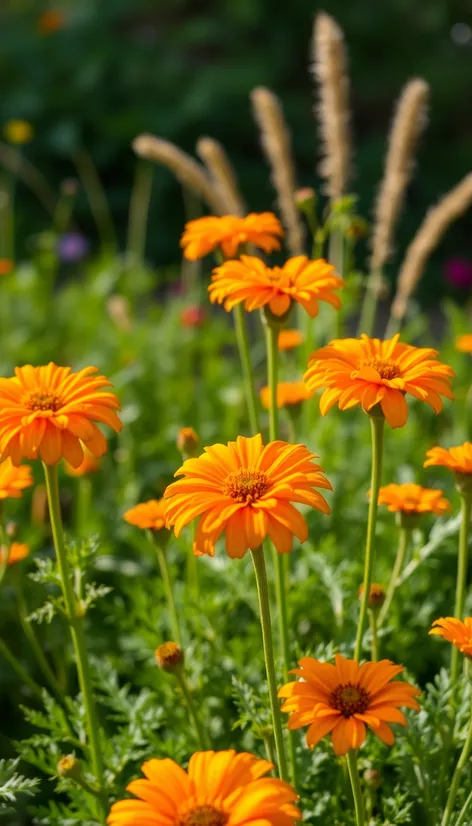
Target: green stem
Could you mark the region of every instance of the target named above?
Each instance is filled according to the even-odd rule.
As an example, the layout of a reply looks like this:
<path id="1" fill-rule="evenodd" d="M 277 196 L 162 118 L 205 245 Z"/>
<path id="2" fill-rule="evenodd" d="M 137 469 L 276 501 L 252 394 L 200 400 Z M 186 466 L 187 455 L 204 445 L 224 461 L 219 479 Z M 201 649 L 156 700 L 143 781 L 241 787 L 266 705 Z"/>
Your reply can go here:
<path id="1" fill-rule="evenodd" d="M 382 277 L 382 272 L 378 269 L 370 272 L 367 282 L 357 332 L 358 338 L 363 333 L 370 337 L 372 336 L 374 330 L 378 299 L 378 284 Z"/>
<path id="2" fill-rule="evenodd" d="M 462 808 L 458 818 L 454 826 L 463 826 L 465 823 L 465 819 L 468 810 L 472 802 L 472 790 L 468 796 Z"/>
<path id="3" fill-rule="evenodd" d="M 209 749 L 210 747 L 207 737 L 206 732 L 202 726 L 194 703 L 190 689 L 182 670 L 180 668 L 175 671 L 176 676 L 185 699 L 190 716 L 193 722 L 198 741 L 199 746 L 201 750 Z"/>
<path id="4" fill-rule="evenodd" d="M 266 755 L 269 762 L 276 766 L 276 756 L 274 748 L 274 744 L 272 735 L 268 733 L 263 735 L 263 739 L 265 747 Z"/>
<path id="5" fill-rule="evenodd" d="M 462 774 L 469 760 L 472 749 L 472 703 L 471 705 L 469 725 L 465 742 L 453 775 L 447 800 L 446 805 L 441 823 L 441 826 L 448 826 L 453 812 L 456 798 Z"/>
<path id="6" fill-rule="evenodd" d="M 86 536 L 88 531 L 90 507 L 92 498 L 92 480 L 87 476 L 83 476 L 78 479 L 75 500 L 75 528 L 77 536 Z"/>
<path id="7" fill-rule="evenodd" d="M 76 602 L 65 545 L 60 506 L 57 465 L 49 466 L 43 463 L 45 476 L 51 526 L 58 567 L 60 575 L 65 608 L 69 623 L 74 649 L 77 672 L 83 700 L 87 732 L 93 770 L 100 790 L 100 802 L 102 810 L 102 821 L 105 823 L 108 812 L 108 802 L 105 785 L 104 767 L 101 748 L 99 726 L 93 691 L 92 681 L 83 626 L 83 616 Z"/>
<path id="8" fill-rule="evenodd" d="M 42 702 L 43 700 L 42 689 L 29 675 L 8 647 L 4 641 L 0 637 L 0 652 L 18 676 Z"/>
<path id="9" fill-rule="evenodd" d="M 274 658 L 267 577 L 262 547 L 251 551 L 255 574 L 259 603 L 264 655 L 274 733 L 278 762 L 279 773 L 282 779 L 287 780 L 288 778 L 280 710 L 277 697 L 277 685 Z"/>
<path id="10" fill-rule="evenodd" d="M 399 539 L 399 543 L 396 556 L 386 594 L 385 600 L 379 613 L 378 618 L 378 627 L 381 627 L 386 618 L 396 590 L 399 578 L 403 569 L 405 559 L 408 548 L 412 530 L 402 526 L 400 529 Z"/>
<path id="11" fill-rule="evenodd" d="M 369 611 L 369 616 L 371 635 L 371 661 L 374 662 L 378 661 L 379 651 L 378 638 L 378 634 L 377 613 L 374 609 Z"/>
<path id="12" fill-rule="evenodd" d="M 235 306 L 233 311 L 236 337 L 243 374 L 244 385 L 249 418 L 250 429 L 253 435 L 259 433 L 258 408 L 257 399 L 254 386 L 249 340 L 243 306 L 239 304 Z"/>
<path id="13" fill-rule="evenodd" d="M 154 542 L 164 590 L 169 613 L 170 629 L 174 641 L 181 644 L 181 636 L 178 616 L 174 599 L 172 582 L 166 554 L 165 548 L 159 544 L 158 538 L 152 535 Z"/>
<path id="14" fill-rule="evenodd" d="M 472 506 L 472 497 L 468 494 L 461 494 L 461 521 L 459 535 L 458 568 L 457 573 L 456 593 L 454 615 L 457 619 L 462 619 L 464 608 L 468 563 L 468 537 Z M 459 650 L 454 646 L 452 646 L 451 663 L 451 686 L 454 686 L 457 681 L 459 666 Z"/>
<path id="15" fill-rule="evenodd" d="M 374 543 L 377 511 L 378 507 L 378 494 L 381 482 L 384 420 L 383 416 L 370 415 L 371 426 L 372 448 L 371 491 L 368 518 L 364 574 L 362 599 L 355 646 L 354 659 L 359 660 L 361 654 L 363 638 L 367 616 L 367 612 L 375 555 Z"/>
<path id="16" fill-rule="evenodd" d="M 357 763 L 357 750 L 352 750 L 348 751 L 346 758 L 352 790 L 354 802 L 357 826 L 364 826 L 365 822 L 364 808 L 364 804 Z"/>
<path id="17" fill-rule="evenodd" d="M 196 531 L 196 523 L 194 519 L 191 524 L 191 548 L 187 558 L 187 583 L 193 599 L 197 603 L 199 599 L 199 583 L 197 558 L 193 552 L 193 546 L 195 541 Z"/>
<path id="18" fill-rule="evenodd" d="M 345 265 L 346 261 L 344 237 L 343 232 L 338 228 L 331 231 L 329 238 L 329 261 L 335 268 L 336 274 L 344 280 L 347 274 Z M 335 317 L 335 338 L 342 338 L 343 334 L 343 304 L 337 311 Z"/>
<path id="19" fill-rule="evenodd" d="M 153 171 L 153 165 L 147 161 L 140 159 L 136 163 L 135 177 L 130 200 L 129 211 L 127 246 L 128 253 L 132 253 L 137 261 L 141 262 L 145 259 L 146 236 L 149 207 L 152 189 Z"/>
<path id="20" fill-rule="evenodd" d="M 102 246 L 105 252 L 113 252 L 118 248 L 115 229 L 107 197 L 95 165 L 89 153 L 85 149 L 81 148 L 75 151 L 73 158 L 89 201 L 90 207 L 95 221 Z"/>

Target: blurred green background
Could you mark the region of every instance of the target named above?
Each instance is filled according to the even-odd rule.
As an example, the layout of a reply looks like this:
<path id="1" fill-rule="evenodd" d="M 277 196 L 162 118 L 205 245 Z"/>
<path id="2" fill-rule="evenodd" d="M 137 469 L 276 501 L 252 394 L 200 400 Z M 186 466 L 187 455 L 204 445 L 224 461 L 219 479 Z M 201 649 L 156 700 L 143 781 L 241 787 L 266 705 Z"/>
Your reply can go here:
<path id="1" fill-rule="evenodd" d="M 255 85 L 267 85 L 281 97 L 293 135 L 299 185 L 319 184 L 314 168 L 319 148 L 312 108 L 314 92 L 308 69 L 313 16 L 319 8 L 312 0 L 110 0 L 64 0 L 55 4 L 20 0 L 3 0 L 0 13 L 0 125 L 15 117 L 32 123 L 35 138 L 21 151 L 39 168 L 57 191 L 62 179 L 77 175 L 72 157 L 81 146 L 86 148 L 95 161 L 106 190 L 119 238 L 123 240 L 135 161 L 129 142 L 140 132 L 150 132 L 171 140 L 191 153 L 202 133 L 221 140 L 232 158 L 251 209 L 267 209 L 275 203 L 248 96 Z M 472 115 L 469 103 L 472 74 L 472 8 L 467 0 L 431 0 L 421 4 L 410 0 L 358 1 L 328 0 L 322 8 L 334 16 L 345 31 L 350 57 L 355 155 L 354 189 L 360 194 L 360 212 L 368 218 L 382 168 L 385 142 L 393 105 L 405 81 L 416 75 L 424 77 L 432 88 L 430 124 L 420 146 L 417 169 L 397 235 L 397 249 L 389 270 L 392 278 L 403 250 L 429 205 L 470 170 L 472 153 Z M 168 265 L 179 260 L 178 241 L 185 214 L 181 190 L 168 171 L 156 168 L 146 255 L 154 266 Z M 423 300 L 451 290 L 443 279 L 444 262 L 452 257 L 467 258 L 470 254 L 470 215 L 457 223 L 434 257 L 422 288 Z M 28 238 L 48 226 L 49 217 L 22 185 L 17 190 L 16 238 L 19 254 L 28 252 Z M 94 243 L 96 229 L 83 191 L 76 204 L 75 223 Z M 363 249 L 357 266 L 365 266 Z"/>

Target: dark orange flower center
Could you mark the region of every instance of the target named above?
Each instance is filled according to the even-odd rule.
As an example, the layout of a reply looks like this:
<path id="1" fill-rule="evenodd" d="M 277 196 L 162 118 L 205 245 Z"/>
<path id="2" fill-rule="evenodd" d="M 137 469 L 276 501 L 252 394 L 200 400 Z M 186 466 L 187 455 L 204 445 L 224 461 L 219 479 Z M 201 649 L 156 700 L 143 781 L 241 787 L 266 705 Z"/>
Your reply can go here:
<path id="1" fill-rule="evenodd" d="M 63 406 L 63 400 L 54 393 L 46 393 L 38 392 L 36 393 L 30 393 L 26 403 L 28 408 L 34 411 L 40 410 L 45 411 L 51 411 L 55 412 Z"/>
<path id="2" fill-rule="evenodd" d="M 201 805 L 191 809 L 179 819 L 178 826 L 224 826 L 228 819 L 228 815 L 222 811 L 210 805 Z"/>
<path id="3" fill-rule="evenodd" d="M 265 473 L 260 471 L 245 469 L 241 469 L 228 475 L 224 482 L 223 491 L 225 495 L 229 496 L 239 502 L 250 503 L 259 499 L 266 491 L 270 485 L 270 483 Z"/>
<path id="4" fill-rule="evenodd" d="M 401 374 L 397 364 L 390 360 L 385 360 L 377 358 L 370 358 L 361 362 L 360 367 L 370 366 L 378 372 L 382 379 L 390 380 L 400 376 Z"/>
<path id="5" fill-rule="evenodd" d="M 361 714 L 365 712 L 369 706 L 370 698 L 369 694 L 366 690 L 359 686 L 351 683 L 347 683 L 338 686 L 331 694 L 329 700 L 330 705 L 341 712 L 344 717 L 348 718 L 357 713 Z"/>

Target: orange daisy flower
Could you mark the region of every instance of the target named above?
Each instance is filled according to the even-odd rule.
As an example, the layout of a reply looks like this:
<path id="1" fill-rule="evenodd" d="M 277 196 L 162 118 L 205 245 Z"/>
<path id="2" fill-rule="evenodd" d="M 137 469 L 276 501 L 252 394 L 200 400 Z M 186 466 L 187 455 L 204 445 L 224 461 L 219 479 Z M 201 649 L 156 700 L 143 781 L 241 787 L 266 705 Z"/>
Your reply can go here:
<path id="1" fill-rule="evenodd" d="M 194 546 L 194 553 L 213 555 L 216 541 L 225 532 L 226 552 L 231 558 L 242 558 L 249 549 L 258 549 L 266 536 L 270 537 L 279 553 L 291 552 L 294 534 L 301 543 L 307 539 L 308 531 L 305 520 L 292 503 L 306 504 L 325 513 L 330 513 L 329 505 L 315 487 L 332 489 L 319 466 L 312 462 L 317 457 L 302 445 L 293 445 L 280 441 L 271 442 L 264 447 L 260 433 L 252 438 L 240 437 L 226 445 L 218 444 L 205 448 L 205 453 L 197 458 L 187 459 L 175 475 L 185 477 L 171 484 L 163 495 L 169 501 L 166 514 L 168 527 L 173 526 L 177 537 L 185 525 L 200 516 Z"/>
<path id="2" fill-rule="evenodd" d="M 191 757 L 187 772 L 171 759 L 152 759 L 143 764 L 142 770 L 146 778 L 132 781 L 126 789 L 139 799 L 126 799 L 113 804 L 107 822 L 109 826 L 156 826 L 161 823 L 170 826 L 234 826 L 262 826 L 292 826 L 294 820 L 301 820 L 301 813 L 294 804 L 297 799 L 296 792 L 287 782 L 271 777 L 263 777 L 274 768 L 272 764 L 247 753 L 237 753 L 233 750 L 198 752 Z"/>
<path id="3" fill-rule="evenodd" d="M 208 287 L 211 302 L 223 304 L 227 312 L 243 301 L 246 310 L 250 311 L 267 306 L 274 316 L 280 317 L 287 314 L 294 301 L 299 303 L 313 319 L 318 313 L 320 301 L 324 301 L 339 309 L 341 302 L 339 297 L 333 291 L 344 286 L 343 280 L 336 275 L 334 267 L 322 259 L 312 261 L 303 255 L 288 259 L 282 267 L 269 267 L 260 259 L 252 256 L 242 255 L 240 259 L 227 261 L 213 270 L 212 282 Z"/>
<path id="4" fill-rule="evenodd" d="M 329 345 L 318 350 L 310 357 L 308 369 L 304 377 L 310 392 L 320 388 L 326 388 L 320 399 L 320 411 L 324 416 L 336 401 L 342 411 L 360 404 L 366 413 L 379 404 L 387 421 L 393 428 L 403 426 L 407 421 L 408 409 L 405 397 L 407 393 L 429 404 L 437 414 L 442 410 L 441 395 L 453 400 L 450 379 L 455 374 L 450 367 L 438 361 L 436 350 L 416 347 L 399 342 L 399 334 L 386 341 L 370 338 L 364 334 L 358 339 L 332 340 Z"/>
<path id="5" fill-rule="evenodd" d="M 407 483 L 403 484 L 390 484 L 380 488 L 379 492 L 378 501 L 378 505 L 387 505 L 390 512 L 401 512 L 412 514 L 433 513 L 439 516 L 443 515 L 451 510 L 451 504 L 443 495 L 442 490 L 429 489 L 413 483 Z"/>
<path id="6" fill-rule="evenodd" d="M 278 218 L 271 211 L 262 213 L 251 213 L 245 217 L 227 216 L 209 216 L 190 221 L 185 226 L 180 244 L 184 251 L 184 257 L 189 260 L 196 260 L 202 258 L 219 247 L 226 258 L 234 258 L 238 253 L 238 247 L 247 244 L 251 244 L 263 250 L 267 253 L 280 249 L 280 239 L 284 233 L 282 226 Z"/>
<path id="7" fill-rule="evenodd" d="M 406 724 L 406 719 L 399 706 L 409 707 L 419 711 L 419 705 L 415 698 L 421 693 L 417 688 L 406 682 L 391 680 L 404 670 L 402 666 L 393 664 L 390 660 L 360 664 L 355 660 L 350 660 L 337 653 L 334 666 L 306 656 L 299 661 L 299 667 L 291 672 L 301 677 L 304 681 L 291 682 L 283 686 L 278 695 L 285 699 L 282 710 L 290 713 L 288 724 L 289 729 L 297 729 L 308 725 L 306 744 L 312 748 L 326 735 L 330 732 L 335 754 L 339 756 L 346 754 L 349 750 L 359 748 L 366 739 L 366 724 L 386 745 L 393 745 L 395 737 L 388 723 Z"/>
<path id="8" fill-rule="evenodd" d="M 123 518 L 130 524 L 138 527 L 144 529 L 160 530 L 166 527 L 165 518 L 167 504 L 164 499 L 156 500 L 153 499 L 137 505 L 125 512 Z"/>
<path id="9" fill-rule="evenodd" d="M 84 445 L 96 457 L 102 456 L 107 450 L 106 438 L 94 422 L 104 423 L 117 432 L 122 429 L 122 423 L 114 411 L 121 409 L 117 398 L 114 394 L 101 390 L 112 385 L 104 376 L 95 376 L 97 368 L 89 366 L 74 374 L 69 367 L 59 367 L 52 363 L 46 366 L 36 367 L 29 365 L 15 368 L 15 378 L 0 378 L 0 457 L 11 457 L 13 465 L 19 465 L 22 458 L 35 459 L 39 457 L 48 465 L 55 465 L 64 457 L 73 467 L 78 467 L 84 460 Z"/>
<path id="10" fill-rule="evenodd" d="M 282 382 L 277 384 L 277 408 L 299 404 L 311 396 L 304 382 L 299 382 Z M 264 386 L 260 392 L 261 402 L 264 408 L 269 409 L 271 405 L 270 392 L 270 387 Z"/>
<path id="11" fill-rule="evenodd" d="M 32 486 L 34 482 L 30 466 L 24 465 L 15 468 L 10 459 L 9 458 L 0 463 L 0 500 L 8 498 L 21 498 L 23 489 Z"/>
<path id="12" fill-rule="evenodd" d="M 13 542 L 8 550 L 4 545 L 0 549 L 0 567 L 4 565 L 5 561 L 8 566 L 12 565 L 21 561 L 25 558 L 29 556 L 30 550 L 29 545 L 24 543 L 19 543 Z"/>
<path id="13" fill-rule="evenodd" d="M 84 449 L 84 457 L 82 462 L 79 466 L 75 468 L 67 462 L 65 462 L 65 470 L 68 475 L 72 477 L 81 477 L 96 472 L 100 469 L 100 462 L 88 449 Z"/>
<path id="14" fill-rule="evenodd" d="M 431 629 L 428 633 L 431 635 L 437 635 L 452 643 L 461 653 L 468 657 L 472 657 L 472 617 L 466 617 L 463 622 L 459 619 L 451 617 L 436 619 Z"/>
<path id="15" fill-rule="evenodd" d="M 14 265 L 12 260 L 8 258 L 0 258 L 0 276 L 6 275 L 10 273 L 13 269 Z"/>
<path id="16" fill-rule="evenodd" d="M 294 349 L 302 344 L 304 340 L 303 334 L 298 329 L 283 329 L 279 331 L 278 338 L 278 351 L 284 351 Z"/>
<path id="17" fill-rule="evenodd" d="M 456 473 L 464 475 L 472 474 L 472 443 L 466 442 L 461 445 L 452 447 L 448 449 L 437 445 L 426 452 L 427 459 L 424 463 L 424 467 L 433 466 L 443 466 Z"/>
<path id="18" fill-rule="evenodd" d="M 472 334 L 465 334 L 457 337 L 455 341 L 455 346 L 458 351 L 468 353 L 472 353 Z"/>

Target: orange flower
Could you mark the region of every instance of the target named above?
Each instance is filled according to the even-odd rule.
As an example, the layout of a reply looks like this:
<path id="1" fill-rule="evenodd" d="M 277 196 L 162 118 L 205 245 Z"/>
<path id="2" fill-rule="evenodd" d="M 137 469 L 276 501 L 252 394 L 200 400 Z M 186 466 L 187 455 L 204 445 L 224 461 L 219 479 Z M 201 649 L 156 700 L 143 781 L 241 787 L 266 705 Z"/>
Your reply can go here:
<path id="1" fill-rule="evenodd" d="M 104 423 L 116 431 L 122 430 L 122 423 L 114 411 L 121 409 L 117 397 L 109 392 L 103 392 L 102 388 L 112 386 L 104 376 L 95 376 L 97 368 L 89 366 L 74 374 L 69 367 L 59 367 L 51 362 L 48 366 L 34 367 L 30 365 L 15 368 L 15 378 L 0 378 L 0 458 L 11 457 L 13 464 L 18 465 L 22 458 L 35 459 L 39 456 L 48 465 L 55 465 L 64 457 L 73 467 L 78 467 L 84 459 L 84 445 L 96 457 L 102 456 L 107 450 L 106 439 L 94 422 Z"/>
<path id="2" fill-rule="evenodd" d="M 329 506 L 315 487 L 332 489 L 320 467 L 311 461 L 317 457 L 304 446 L 275 441 L 263 447 L 262 438 L 259 434 L 251 438 L 238 436 L 237 441 L 205 448 L 205 453 L 197 458 L 188 459 L 176 473 L 185 477 L 171 484 L 163 494 L 169 501 L 166 517 L 168 526 L 174 526 L 175 536 L 179 535 L 183 527 L 194 519 L 200 517 L 194 545 L 194 553 L 213 555 L 216 540 L 225 532 L 227 554 L 233 558 L 242 558 L 248 550 L 258 548 L 266 536 L 270 537 L 279 553 L 291 552 L 294 534 L 301 542 L 306 540 L 308 532 L 305 520 L 292 503 L 306 504 L 328 514 Z"/>
<path id="3" fill-rule="evenodd" d="M 288 259 L 282 267 L 268 267 L 261 259 L 243 254 L 240 260 L 227 261 L 213 271 L 212 282 L 209 286 L 210 300 L 214 303 L 224 304 L 225 309 L 229 311 L 236 305 L 243 302 L 246 310 L 251 311 L 268 305 L 270 311 L 277 317 L 286 315 L 294 302 L 298 302 L 312 318 L 318 314 L 319 301 L 325 301 L 337 309 L 342 305 L 340 299 L 333 291 L 344 286 L 344 281 L 335 274 L 334 267 L 322 259 L 312 261 L 303 255 Z"/>
<path id="4" fill-rule="evenodd" d="M 49 34 L 57 31 L 63 28 L 65 23 L 65 18 L 62 12 L 58 10 L 52 9 L 40 14 L 37 22 L 38 30 L 41 34 Z"/>
<path id="5" fill-rule="evenodd" d="M 212 751 L 198 752 L 191 757 L 187 772 L 171 759 L 152 759 L 143 764 L 142 770 L 146 778 L 132 781 L 126 789 L 139 799 L 126 799 L 113 804 L 107 822 L 109 826 L 185 826 L 244 826 L 292 826 L 293 821 L 301 818 L 301 813 L 294 804 L 297 799 L 296 792 L 287 782 L 271 777 L 263 777 L 273 768 L 272 764 L 247 753 L 237 753 L 233 750 L 216 752 Z"/>
<path id="6" fill-rule="evenodd" d="M 193 457 L 198 450 L 200 440 L 194 429 L 190 427 L 181 427 L 178 433 L 176 443 L 178 450 L 183 454 L 185 458 Z"/>
<path id="7" fill-rule="evenodd" d="M 190 305 L 183 309 L 180 314 L 180 322 L 183 327 L 192 328 L 204 327 L 206 320 L 206 314 L 203 308 L 202 308 L 197 305 Z"/>
<path id="8" fill-rule="evenodd" d="M 286 382 L 278 383 L 277 388 L 277 407 L 281 407 L 299 404 L 310 397 L 310 395 L 304 382 Z M 271 405 L 270 394 L 270 387 L 266 386 L 261 389 L 260 394 L 261 402 L 264 408 L 269 409 Z"/>
<path id="9" fill-rule="evenodd" d="M 303 678 L 303 681 L 291 682 L 282 687 L 278 695 L 286 700 L 281 709 L 291 714 L 288 723 L 289 729 L 297 729 L 308 725 L 306 744 L 312 748 L 330 731 L 335 754 L 339 756 L 362 745 L 366 737 L 366 724 L 386 745 L 393 745 L 395 737 L 388 723 L 406 724 L 406 719 L 399 706 L 420 710 L 415 697 L 420 695 L 420 691 L 411 684 L 400 681 L 390 682 L 405 669 L 387 660 L 376 662 L 367 662 L 360 666 L 356 660 L 350 660 L 337 653 L 334 666 L 306 656 L 299 661 L 299 667 L 291 672 Z"/>
<path id="10" fill-rule="evenodd" d="M 0 500 L 8 498 L 20 498 L 24 489 L 33 485 L 34 482 L 30 466 L 26 465 L 15 467 L 9 458 L 0 463 Z"/>
<path id="11" fill-rule="evenodd" d="M 247 244 L 251 244 L 269 253 L 280 248 L 280 242 L 279 238 L 283 237 L 283 229 L 277 217 L 271 211 L 262 213 L 251 213 L 245 217 L 227 216 L 220 217 L 214 216 L 203 217 L 186 223 L 180 244 L 184 251 L 184 257 L 190 260 L 196 260 L 219 248 L 227 258 L 235 257 L 238 253 L 238 247 Z"/>
<path id="12" fill-rule="evenodd" d="M 10 273 L 13 269 L 13 262 L 11 259 L 7 258 L 0 258 L 0 276 L 6 275 Z"/>
<path id="13" fill-rule="evenodd" d="M 456 473 L 464 475 L 472 474 L 472 443 L 466 442 L 461 445 L 447 449 L 443 447 L 436 446 L 427 451 L 427 459 L 424 463 L 424 467 L 433 466 L 444 466 Z"/>
<path id="14" fill-rule="evenodd" d="M 443 515 L 451 510 L 451 504 L 443 495 L 442 490 L 429 489 L 413 483 L 407 483 L 403 484 L 390 484 L 379 489 L 378 505 L 387 505 L 390 512 L 401 512 L 412 514 L 433 513 L 439 516 Z"/>
<path id="15" fill-rule="evenodd" d="M 457 336 L 455 342 L 455 346 L 458 351 L 468 353 L 472 353 L 472 334 L 466 334 Z"/>
<path id="16" fill-rule="evenodd" d="M 84 451 L 84 457 L 82 462 L 79 466 L 75 468 L 67 462 L 65 462 L 65 470 L 68 475 L 72 477 L 81 477 L 96 472 L 100 469 L 100 461 L 86 448 Z"/>
<path id="17" fill-rule="evenodd" d="M 360 404 L 366 413 L 379 404 L 386 419 L 392 427 L 401 427 L 407 422 L 408 410 L 405 398 L 407 393 L 429 404 L 437 414 L 442 410 L 441 395 L 453 400 L 450 379 L 454 374 L 451 368 L 436 359 L 437 351 L 432 349 L 419 348 L 399 342 L 399 334 L 386 341 L 370 338 L 364 334 L 358 339 L 332 340 L 329 345 L 318 350 L 310 357 L 308 369 L 304 377 L 310 392 L 322 387 L 326 388 L 320 400 L 320 411 L 324 416 L 336 401 L 342 411 Z"/>
<path id="18" fill-rule="evenodd" d="M 13 542 L 8 550 L 4 545 L 0 549 L 0 567 L 6 563 L 9 566 L 21 561 L 29 555 L 30 551 L 29 545 L 24 543 L 17 543 Z"/>
<path id="19" fill-rule="evenodd" d="M 160 530 L 165 527 L 165 517 L 167 504 L 164 499 L 156 500 L 153 499 L 135 506 L 126 512 L 123 517 L 129 524 L 136 526 L 142 529 Z"/>
<path id="20" fill-rule="evenodd" d="M 438 635 L 450 642 L 462 653 L 468 657 L 472 657 L 472 617 L 466 617 L 463 622 L 459 619 L 451 617 L 436 619 L 431 629 L 428 633 L 431 635 Z"/>
<path id="21" fill-rule="evenodd" d="M 278 347 L 279 351 L 284 351 L 294 349 L 303 343 L 304 339 L 303 335 L 298 329 L 283 329 L 279 331 L 278 338 Z"/>

